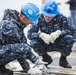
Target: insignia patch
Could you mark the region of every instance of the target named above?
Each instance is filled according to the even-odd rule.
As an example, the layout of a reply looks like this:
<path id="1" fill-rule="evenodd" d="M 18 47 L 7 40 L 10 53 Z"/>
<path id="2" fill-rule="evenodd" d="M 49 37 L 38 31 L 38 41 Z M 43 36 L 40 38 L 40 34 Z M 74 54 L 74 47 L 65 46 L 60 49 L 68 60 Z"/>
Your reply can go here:
<path id="1" fill-rule="evenodd" d="M 33 13 L 31 9 L 29 9 L 28 12 L 30 14 L 32 14 Z"/>

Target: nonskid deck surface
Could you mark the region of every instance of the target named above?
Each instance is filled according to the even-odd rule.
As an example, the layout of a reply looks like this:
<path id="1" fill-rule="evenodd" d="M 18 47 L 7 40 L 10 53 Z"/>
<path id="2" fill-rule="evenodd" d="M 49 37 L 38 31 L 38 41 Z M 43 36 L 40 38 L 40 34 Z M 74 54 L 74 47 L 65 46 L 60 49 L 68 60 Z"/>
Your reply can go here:
<path id="1" fill-rule="evenodd" d="M 58 67 L 49 67 L 48 69 L 48 73 L 38 74 L 30 74 L 22 72 L 24 73 L 21 72 L 17 72 L 19 71 L 14 72 L 14 75 L 76 75 L 76 69 L 71 69 Z"/>

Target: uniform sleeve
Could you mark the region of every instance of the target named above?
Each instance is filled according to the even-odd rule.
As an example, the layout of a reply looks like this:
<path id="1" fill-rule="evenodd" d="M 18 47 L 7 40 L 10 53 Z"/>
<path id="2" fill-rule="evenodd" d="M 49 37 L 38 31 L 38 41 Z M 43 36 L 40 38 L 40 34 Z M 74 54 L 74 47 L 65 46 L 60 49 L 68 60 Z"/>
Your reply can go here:
<path id="1" fill-rule="evenodd" d="M 2 35 L 2 42 L 3 44 L 7 44 L 8 42 L 8 44 L 13 43 L 21 43 L 23 39 L 23 35 L 17 25 L 16 25 L 9 21 L 4 21 L 0 24 L 4 24 L 0 26 L 2 26 L 2 31 L 1 29 Z M 25 40 L 24 39 L 24 41 L 25 41 Z"/>
<path id="2" fill-rule="evenodd" d="M 72 35 L 72 36 L 76 33 L 76 29 L 73 28 L 71 24 L 71 21 L 65 17 L 63 17 L 61 21 L 61 23 L 62 31 L 61 29 L 62 33 L 61 35 Z"/>
<path id="3" fill-rule="evenodd" d="M 70 1 L 67 1 L 68 4 L 72 5 L 76 5 L 76 1 L 72 1 L 74 0 Z"/>
<path id="4" fill-rule="evenodd" d="M 39 34 L 41 34 L 37 32 L 39 31 L 39 26 L 37 25 L 32 25 L 28 31 L 27 37 L 29 38 L 27 39 L 31 39 L 30 40 L 39 38 Z"/>

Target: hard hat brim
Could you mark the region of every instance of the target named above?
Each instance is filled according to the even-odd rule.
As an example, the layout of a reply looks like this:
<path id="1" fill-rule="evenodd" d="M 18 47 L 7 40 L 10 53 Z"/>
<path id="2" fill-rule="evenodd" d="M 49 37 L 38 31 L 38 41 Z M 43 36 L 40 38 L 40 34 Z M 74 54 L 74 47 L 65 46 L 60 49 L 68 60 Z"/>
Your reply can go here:
<path id="1" fill-rule="evenodd" d="M 37 24 L 38 23 L 38 19 L 31 22 L 34 24 Z"/>

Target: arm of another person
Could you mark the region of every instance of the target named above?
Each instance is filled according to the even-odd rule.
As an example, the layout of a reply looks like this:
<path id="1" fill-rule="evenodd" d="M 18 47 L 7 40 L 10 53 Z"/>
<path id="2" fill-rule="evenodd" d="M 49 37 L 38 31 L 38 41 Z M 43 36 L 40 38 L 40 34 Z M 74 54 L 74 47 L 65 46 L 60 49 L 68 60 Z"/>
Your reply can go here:
<path id="1" fill-rule="evenodd" d="M 70 2 L 70 0 L 66 2 L 65 3 L 65 4 L 76 5 L 76 1 L 72 0 Z"/>
<path id="2" fill-rule="evenodd" d="M 37 25 L 32 25 L 28 31 L 27 36 L 29 40 L 36 39 L 38 39 L 40 34 L 39 32 L 38 34 L 39 30 L 39 26 Z"/>

